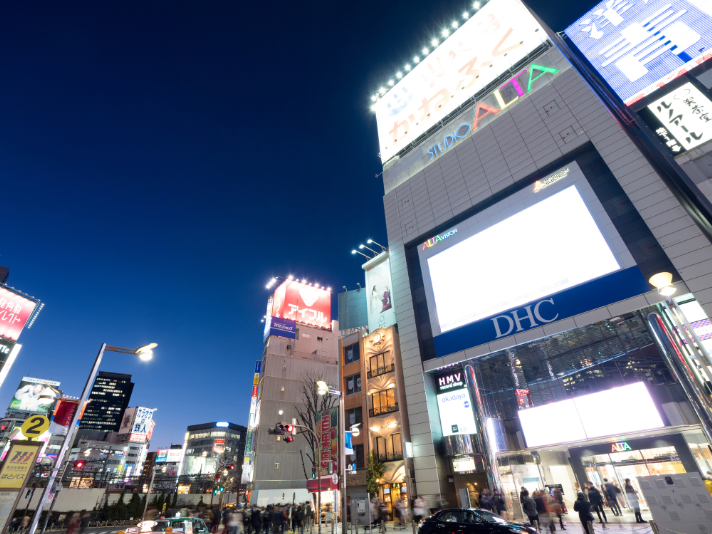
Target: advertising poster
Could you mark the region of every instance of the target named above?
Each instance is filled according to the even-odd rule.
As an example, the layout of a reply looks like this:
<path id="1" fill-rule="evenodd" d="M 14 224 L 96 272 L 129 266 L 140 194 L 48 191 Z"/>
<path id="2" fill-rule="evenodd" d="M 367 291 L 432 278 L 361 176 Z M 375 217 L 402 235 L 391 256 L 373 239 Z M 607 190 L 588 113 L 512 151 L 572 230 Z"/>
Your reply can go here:
<path id="1" fill-rule="evenodd" d="M 120 427 L 118 433 L 123 434 L 131 432 L 136 411 L 136 408 L 127 408 L 124 413 Z"/>
<path id="2" fill-rule="evenodd" d="M 49 414 L 53 404 L 57 398 L 61 396 L 61 392 L 58 389 L 60 382 L 51 381 L 28 377 L 23 377 L 9 405 L 9 410 L 26 411 L 35 412 L 43 414 Z"/>
<path id="3" fill-rule="evenodd" d="M 245 484 L 250 482 L 251 471 L 250 466 L 252 450 L 252 444 L 254 429 L 256 425 L 257 402 L 259 389 L 259 385 L 261 370 L 261 361 L 255 361 L 255 371 L 253 379 L 253 383 L 247 433 L 245 445 L 244 460 L 245 464 L 242 471 L 241 479 L 241 483 Z"/>
<path id="4" fill-rule="evenodd" d="M 78 410 L 79 401 L 75 400 L 66 400 L 62 399 L 59 400 L 54 412 L 49 428 L 51 435 L 61 435 L 66 436 L 74 416 Z"/>
<path id="5" fill-rule="evenodd" d="M 320 463 L 321 475 L 326 475 L 334 473 L 338 473 L 338 460 L 339 456 L 338 441 L 338 407 L 333 407 L 326 410 L 317 412 L 317 423 L 318 427 L 316 433 L 320 438 Z"/>
<path id="6" fill-rule="evenodd" d="M 281 318 L 326 329 L 331 329 L 331 292 L 324 289 L 319 288 L 293 280 L 286 280 L 275 290 L 272 308 L 272 317 Z"/>
<path id="7" fill-rule="evenodd" d="M 37 455 L 40 449 L 44 444 L 39 442 L 38 443 L 24 442 L 13 442 L 5 461 L 0 469 L 0 490 L 16 489 L 17 490 L 23 487 L 26 478 L 30 475 L 31 471 L 34 466 Z"/>
<path id="8" fill-rule="evenodd" d="M 712 3 L 704 0 L 678 0 L 673 3 L 663 0 L 653 0 L 630 2 L 623 0 L 604 0 L 565 30 L 566 34 L 626 105 L 632 104 L 712 57 Z"/>
<path id="9" fill-rule="evenodd" d="M 376 257 L 382 261 L 370 266 L 366 270 L 366 282 L 368 309 L 368 321 L 369 331 L 372 332 L 379 328 L 385 328 L 394 325 L 396 321 L 395 309 L 392 300 L 392 289 L 389 257 L 387 253 L 383 253 Z"/>
<path id="10" fill-rule="evenodd" d="M 30 300 L 20 296 L 4 288 L 0 288 L 0 336 L 15 341 L 17 341 L 21 332 L 35 308 L 36 303 Z"/>
<path id="11" fill-rule="evenodd" d="M 148 435 L 151 429 L 151 425 L 153 413 L 153 409 L 142 407 L 137 407 L 132 429 L 131 432 L 134 434 Z"/>

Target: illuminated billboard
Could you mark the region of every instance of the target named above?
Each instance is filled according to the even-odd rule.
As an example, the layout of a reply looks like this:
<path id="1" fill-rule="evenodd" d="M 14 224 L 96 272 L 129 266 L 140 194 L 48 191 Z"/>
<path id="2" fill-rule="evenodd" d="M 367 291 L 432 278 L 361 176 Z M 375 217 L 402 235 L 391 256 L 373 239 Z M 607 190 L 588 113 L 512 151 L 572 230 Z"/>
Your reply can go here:
<path id="1" fill-rule="evenodd" d="M 4 288 L 0 287 L 0 336 L 15 341 L 17 341 L 21 332 L 35 308 L 36 303 Z"/>
<path id="2" fill-rule="evenodd" d="M 466 434 L 477 434 L 472 406 L 468 390 L 464 388 L 436 395 L 443 436 Z"/>
<path id="3" fill-rule="evenodd" d="M 486 87 L 547 40 L 547 34 L 519 0 L 492 0 L 484 6 L 465 22 L 438 46 L 418 63 L 374 105 L 382 160 L 386 161 Z"/>
<path id="4" fill-rule="evenodd" d="M 625 0 L 604 0 L 597 5 L 565 30 L 566 35 L 588 60 L 626 105 L 632 104 L 712 57 L 712 4 L 707 0 L 651 0 L 630 2 Z"/>
<path id="5" fill-rule="evenodd" d="M 274 292 L 271 317 L 280 318 L 326 329 L 331 329 L 331 292 L 324 289 L 319 288 L 293 280 L 286 280 Z"/>
<path id="6" fill-rule="evenodd" d="M 575 185 L 573 185 L 467 238 L 463 235 L 460 241 L 427 259 L 440 334 L 524 304 L 618 270 L 619 265 Z M 520 329 L 508 315 L 495 318 L 494 326 L 500 334 Z M 483 261 L 483 251 L 499 251 L 500 262 L 493 258 Z M 544 317 L 546 306 L 542 304 L 532 312 Z"/>
<path id="7" fill-rule="evenodd" d="M 183 449 L 162 449 L 157 451 L 155 463 L 178 463 L 182 461 L 183 457 Z"/>
<path id="8" fill-rule="evenodd" d="M 23 377 L 18 387 L 13 396 L 8 409 L 10 410 L 35 412 L 45 414 L 49 413 L 56 399 L 61 396 L 61 391 L 58 389 L 60 382 L 46 380 L 28 377 Z"/>
<path id="9" fill-rule="evenodd" d="M 392 299 L 392 284 L 391 279 L 389 255 L 384 252 L 375 257 L 364 265 L 366 279 L 367 301 L 367 311 L 369 331 L 373 332 L 378 328 L 385 328 L 396 324 L 396 314 Z"/>
<path id="10" fill-rule="evenodd" d="M 627 433 L 658 428 L 662 428 L 664 424 L 644 383 L 640 382 L 632 384 L 519 411 L 518 415 L 528 447 L 533 447 Z M 565 424 L 551 425 L 551 421 L 565 421 Z M 606 413 L 606 417 L 601 417 L 601 413 Z"/>
<path id="11" fill-rule="evenodd" d="M 131 432 L 136 411 L 136 408 L 127 408 L 124 412 L 120 427 L 117 434 L 122 434 L 126 433 Z"/>

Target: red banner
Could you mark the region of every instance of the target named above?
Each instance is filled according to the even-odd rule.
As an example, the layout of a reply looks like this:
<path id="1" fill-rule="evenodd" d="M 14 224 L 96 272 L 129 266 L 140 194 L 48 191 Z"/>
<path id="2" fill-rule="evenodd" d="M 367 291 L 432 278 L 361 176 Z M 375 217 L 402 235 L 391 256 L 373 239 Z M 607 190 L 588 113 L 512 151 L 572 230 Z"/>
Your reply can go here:
<path id="1" fill-rule="evenodd" d="M 271 316 L 290 320 L 327 329 L 331 329 L 331 292 L 324 289 L 320 289 L 297 281 L 287 280 L 275 290 Z"/>
<path id="2" fill-rule="evenodd" d="M 328 491 L 338 489 L 338 484 L 334 484 L 331 476 L 321 477 L 321 491 Z M 319 492 L 319 479 L 307 479 L 307 490 L 312 493 Z"/>
<path id="3" fill-rule="evenodd" d="M 53 435 L 67 435 L 67 432 L 78 407 L 79 401 L 73 400 L 62 400 L 64 399 L 58 401 L 57 406 L 54 412 L 52 420 L 50 424 L 50 430 Z"/>
<path id="4" fill-rule="evenodd" d="M 35 307 L 36 303 L 1 287 L 0 289 L 0 336 L 16 341 Z"/>

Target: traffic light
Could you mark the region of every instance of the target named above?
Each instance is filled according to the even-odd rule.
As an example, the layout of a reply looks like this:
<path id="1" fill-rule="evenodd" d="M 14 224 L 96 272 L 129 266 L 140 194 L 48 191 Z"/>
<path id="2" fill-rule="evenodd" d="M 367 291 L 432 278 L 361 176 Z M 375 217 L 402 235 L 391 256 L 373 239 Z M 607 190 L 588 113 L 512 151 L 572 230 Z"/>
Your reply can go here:
<path id="1" fill-rule="evenodd" d="M 218 493 L 218 489 L 219 488 L 215 487 L 213 489 L 213 495 L 217 495 Z"/>
<path id="2" fill-rule="evenodd" d="M 32 490 L 30 489 L 28 489 L 26 495 L 25 499 L 26 498 L 29 498 L 31 494 Z"/>
<path id="3" fill-rule="evenodd" d="M 84 466 L 85 462 L 81 460 L 80 460 L 73 462 L 73 468 L 76 469 L 80 469 Z"/>
<path id="4" fill-rule="evenodd" d="M 224 492 L 225 490 L 224 486 L 220 486 L 219 490 L 220 492 Z"/>
<path id="5" fill-rule="evenodd" d="M 235 469 L 235 465 L 234 464 L 230 464 L 225 467 L 229 470 L 233 470 Z"/>
<path id="6" fill-rule="evenodd" d="M 291 436 L 285 436 L 284 439 L 285 442 L 290 442 L 290 443 L 294 441 L 294 438 Z"/>
<path id="7" fill-rule="evenodd" d="M 316 466 L 315 468 L 313 465 L 312 470 L 311 478 L 314 479 L 316 478 Z"/>

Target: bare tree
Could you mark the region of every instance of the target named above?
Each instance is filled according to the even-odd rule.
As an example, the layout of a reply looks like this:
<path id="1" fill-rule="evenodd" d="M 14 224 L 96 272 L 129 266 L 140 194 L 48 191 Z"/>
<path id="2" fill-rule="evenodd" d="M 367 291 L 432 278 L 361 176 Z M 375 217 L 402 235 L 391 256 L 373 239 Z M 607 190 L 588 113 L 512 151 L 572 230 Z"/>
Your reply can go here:
<path id="1" fill-rule="evenodd" d="M 331 408 L 337 405 L 338 399 L 335 395 L 326 395 L 320 396 L 317 392 L 317 382 L 326 378 L 314 373 L 305 373 L 302 377 L 301 392 L 300 390 L 302 405 L 295 405 L 295 409 L 297 413 L 298 424 L 305 426 L 314 430 L 318 436 L 319 432 L 317 426 L 317 413 L 324 410 Z M 299 429 L 299 433 L 308 443 L 311 453 L 307 450 L 306 455 L 312 466 L 316 468 L 319 464 L 317 450 L 319 449 L 319 445 L 312 434 Z M 305 479 L 310 478 L 307 474 L 304 461 L 302 459 L 302 465 L 304 472 Z"/>

